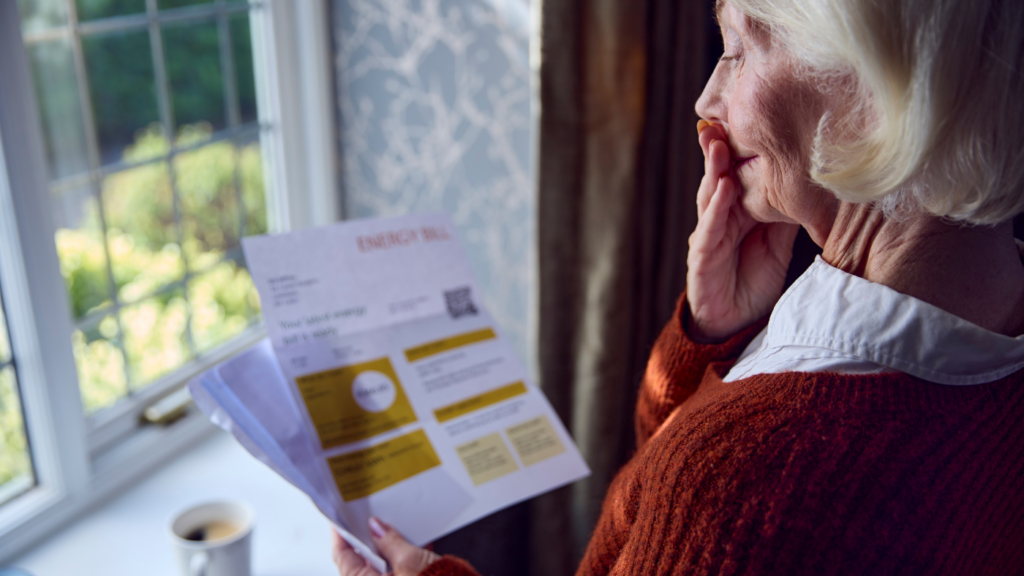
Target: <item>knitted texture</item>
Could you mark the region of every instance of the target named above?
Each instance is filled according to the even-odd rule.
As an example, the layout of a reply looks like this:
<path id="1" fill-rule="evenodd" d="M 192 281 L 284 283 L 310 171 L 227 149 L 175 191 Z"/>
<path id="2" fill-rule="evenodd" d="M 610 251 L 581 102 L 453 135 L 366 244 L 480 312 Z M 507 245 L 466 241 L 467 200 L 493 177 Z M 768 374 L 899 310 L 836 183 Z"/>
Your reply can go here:
<path id="1" fill-rule="evenodd" d="M 419 576 L 479 576 L 475 570 L 467 563 L 461 559 L 450 555 L 446 555 L 434 562 L 419 573 Z"/>
<path id="2" fill-rule="evenodd" d="M 991 383 L 977 386 L 943 386 L 900 374 L 844 375 L 829 373 L 788 373 L 761 375 L 727 384 L 721 379 L 763 322 L 719 346 L 698 345 L 685 336 L 685 297 L 653 349 L 636 406 L 638 451 L 611 484 L 601 516 L 579 570 L 578 575 L 751 574 L 819 575 L 824 574 L 1024 574 L 1024 371 Z M 467 566 L 430 574 L 460 576 L 474 574 Z"/>

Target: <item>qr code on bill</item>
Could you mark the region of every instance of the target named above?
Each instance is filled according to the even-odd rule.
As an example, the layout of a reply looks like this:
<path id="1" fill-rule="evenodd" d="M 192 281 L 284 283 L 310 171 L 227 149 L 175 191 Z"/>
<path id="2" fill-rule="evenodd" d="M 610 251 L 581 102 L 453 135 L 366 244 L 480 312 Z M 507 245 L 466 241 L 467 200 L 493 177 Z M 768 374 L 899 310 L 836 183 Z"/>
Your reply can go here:
<path id="1" fill-rule="evenodd" d="M 448 291 L 445 291 L 445 298 L 448 310 L 452 318 L 457 318 L 467 315 L 476 315 L 478 312 L 471 298 L 471 292 L 469 287 L 463 287 Z"/>

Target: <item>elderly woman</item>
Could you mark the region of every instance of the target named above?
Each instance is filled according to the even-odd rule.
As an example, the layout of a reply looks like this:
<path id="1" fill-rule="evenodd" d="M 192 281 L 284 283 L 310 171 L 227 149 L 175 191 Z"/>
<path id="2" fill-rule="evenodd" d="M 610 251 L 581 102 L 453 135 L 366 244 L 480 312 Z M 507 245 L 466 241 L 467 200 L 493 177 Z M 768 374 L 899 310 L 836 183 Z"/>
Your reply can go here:
<path id="1" fill-rule="evenodd" d="M 687 291 L 651 355 L 637 407 L 638 450 L 611 486 L 579 574 L 731 573 L 746 574 L 1023 574 L 1024 568 L 1024 339 L 1024 270 L 1009 220 L 1024 209 L 1024 2 L 1017 0 L 729 0 L 716 6 L 726 50 L 696 107 L 707 170 L 697 195 L 699 223 L 690 240 Z M 378 545 L 398 574 L 475 575 L 465 563 L 413 547 L 382 523 L 372 522 Z M 783 285 L 798 225 L 805 228 L 824 253 L 783 295 Z M 339 540 L 334 552 L 342 575 L 373 573 Z"/>

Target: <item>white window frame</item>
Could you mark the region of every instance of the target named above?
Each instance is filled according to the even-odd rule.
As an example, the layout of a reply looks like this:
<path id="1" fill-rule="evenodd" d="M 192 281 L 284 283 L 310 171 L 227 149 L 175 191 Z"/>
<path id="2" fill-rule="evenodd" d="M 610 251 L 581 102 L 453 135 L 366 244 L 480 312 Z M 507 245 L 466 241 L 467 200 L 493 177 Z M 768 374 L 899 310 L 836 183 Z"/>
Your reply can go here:
<path id="1" fill-rule="evenodd" d="M 98 453 L 93 448 L 101 428 L 124 428 L 138 413 L 130 410 L 98 427 L 83 412 L 71 342 L 73 323 L 56 252 L 41 127 L 16 2 L 0 1 L 0 275 L 36 478 L 36 488 L 0 506 L 0 566 L 8 562 L 61 527 L 109 499 L 216 430 L 197 410 L 167 427 L 139 426 L 126 438 Z M 338 179 L 332 79 L 329 0 L 265 0 L 250 2 L 254 65 L 260 122 L 270 129 L 262 130 L 260 140 L 269 190 L 268 221 L 272 230 L 297 229 L 336 221 L 342 217 Z M 225 349 L 227 354 L 259 338 L 258 332 Z"/>

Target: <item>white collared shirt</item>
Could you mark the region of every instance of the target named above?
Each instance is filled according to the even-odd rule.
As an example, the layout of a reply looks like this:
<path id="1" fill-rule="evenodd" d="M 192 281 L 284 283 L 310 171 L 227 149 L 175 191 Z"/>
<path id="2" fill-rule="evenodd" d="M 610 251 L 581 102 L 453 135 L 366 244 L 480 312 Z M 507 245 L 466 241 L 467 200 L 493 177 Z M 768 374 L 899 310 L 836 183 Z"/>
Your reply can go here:
<path id="1" fill-rule="evenodd" d="M 1014 338 L 991 332 L 934 306 L 881 285 L 841 271 L 818 258 L 783 295 L 772 312 L 769 323 L 747 347 L 724 379 L 729 382 L 754 375 L 792 371 L 866 374 L 899 371 L 936 383 L 950 385 L 971 385 L 992 382 L 1024 368 L 1024 336 Z"/>

